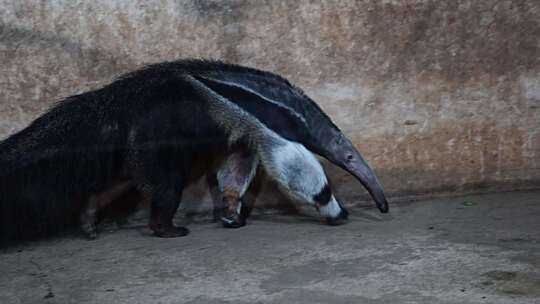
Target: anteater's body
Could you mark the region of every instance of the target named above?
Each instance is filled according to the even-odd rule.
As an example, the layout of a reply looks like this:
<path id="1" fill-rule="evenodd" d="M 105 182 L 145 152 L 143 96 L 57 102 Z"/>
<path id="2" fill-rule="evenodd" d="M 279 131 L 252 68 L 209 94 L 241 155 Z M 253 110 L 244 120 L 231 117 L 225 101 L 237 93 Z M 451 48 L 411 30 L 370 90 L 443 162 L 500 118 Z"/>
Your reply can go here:
<path id="1" fill-rule="evenodd" d="M 136 181 L 142 191 L 152 195 L 153 226 L 157 233 L 182 234 L 169 229 L 171 219 L 180 200 L 181 190 L 194 154 L 217 145 L 226 146 L 226 136 L 208 116 L 204 106 L 176 76 L 184 66 L 158 65 L 128 75 L 101 89 L 70 97 L 59 103 L 50 111 L 37 119 L 28 127 L 0 143 L 0 235 L 3 240 L 9 240 L 36 236 L 61 229 L 75 219 L 80 207 L 76 202 L 82 201 L 91 194 L 104 191 L 115 180 L 125 176 Z"/>
<path id="2" fill-rule="evenodd" d="M 225 149 L 232 142 L 241 142 L 243 138 L 233 138 L 209 114 L 208 105 L 185 76 L 190 76 L 260 120 L 266 127 L 287 140 L 300 143 L 312 151 L 321 155 L 357 176 L 372 195 L 383 213 L 387 210 L 386 200 L 378 181 L 358 152 L 314 102 L 283 78 L 267 72 L 216 62 L 194 61 L 178 61 L 153 65 L 122 77 L 103 88 L 67 98 L 36 120 L 31 125 L 0 143 L 0 237 L 2 241 L 33 237 L 61 229 L 79 215 L 80 203 L 93 194 L 105 191 L 113 181 L 124 178 L 131 179 L 142 193 L 151 198 L 151 227 L 156 235 L 166 237 L 186 235 L 187 229 L 172 226 L 172 218 L 177 208 L 195 154 L 218 147 Z"/>

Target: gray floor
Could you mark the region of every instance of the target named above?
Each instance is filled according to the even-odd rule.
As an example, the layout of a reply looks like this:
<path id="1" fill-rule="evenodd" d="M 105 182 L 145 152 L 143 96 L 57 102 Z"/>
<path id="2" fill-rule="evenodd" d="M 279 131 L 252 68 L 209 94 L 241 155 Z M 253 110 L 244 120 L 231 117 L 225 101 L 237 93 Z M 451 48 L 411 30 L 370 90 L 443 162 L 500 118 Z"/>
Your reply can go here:
<path id="1" fill-rule="evenodd" d="M 98 240 L 90 242 L 72 235 L 0 253 L 0 303 L 275 303 L 540 303 L 540 192 L 515 192 L 420 201 L 392 206 L 391 215 L 382 216 L 373 209 L 354 208 L 349 223 L 336 227 L 324 226 L 318 219 L 308 216 L 261 215 L 254 217 L 246 227 L 236 230 L 222 229 L 203 220 L 190 224 L 191 234 L 185 238 L 163 239 L 149 237 L 145 228 L 139 227 L 102 232 Z"/>

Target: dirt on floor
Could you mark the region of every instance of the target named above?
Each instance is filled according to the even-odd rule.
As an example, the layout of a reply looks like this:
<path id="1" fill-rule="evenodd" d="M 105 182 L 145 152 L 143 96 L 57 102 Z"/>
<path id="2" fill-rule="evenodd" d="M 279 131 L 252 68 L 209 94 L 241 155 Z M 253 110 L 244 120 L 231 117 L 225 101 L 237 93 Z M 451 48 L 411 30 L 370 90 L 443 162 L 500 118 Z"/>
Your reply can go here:
<path id="1" fill-rule="evenodd" d="M 389 215 L 382 215 L 372 208 L 352 208 L 349 222 L 338 227 L 327 226 L 312 211 L 297 215 L 255 214 L 246 227 L 234 230 L 222 228 L 205 218 L 190 221 L 190 236 L 174 239 L 160 239 L 151 236 L 144 224 L 105 225 L 97 240 L 89 241 L 78 235 L 68 235 L 22 246 L 13 247 L 0 253 L 0 303 L 317 303 L 540 303 L 540 192 L 531 191 L 467 196 L 394 204 Z"/>

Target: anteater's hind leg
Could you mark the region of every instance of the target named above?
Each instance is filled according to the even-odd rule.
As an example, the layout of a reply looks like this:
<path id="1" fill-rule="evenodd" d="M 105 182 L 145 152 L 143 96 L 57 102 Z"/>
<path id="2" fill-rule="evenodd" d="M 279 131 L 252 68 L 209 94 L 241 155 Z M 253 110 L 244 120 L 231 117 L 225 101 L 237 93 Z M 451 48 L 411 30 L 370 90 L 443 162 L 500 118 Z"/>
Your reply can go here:
<path id="1" fill-rule="evenodd" d="M 110 188 L 103 192 L 91 195 L 85 204 L 80 214 L 80 227 L 89 239 L 95 239 L 97 236 L 97 213 L 125 193 L 134 187 L 134 184 L 128 180 L 123 180 L 114 183 Z"/>
<path id="2" fill-rule="evenodd" d="M 151 216 L 149 226 L 156 236 L 165 238 L 185 236 L 190 232 L 187 228 L 174 226 L 173 219 L 181 201 L 182 193 L 189 176 L 192 160 L 191 153 L 177 149 L 164 150 L 142 149 L 130 151 L 129 161 L 129 168 L 130 174 L 135 182 L 137 187 L 145 197 L 150 197 L 151 207 Z"/>
<path id="3" fill-rule="evenodd" d="M 151 217 L 149 225 L 155 236 L 167 238 L 184 236 L 188 234 L 189 230 L 184 227 L 176 227 L 173 223 L 173 219 L 179 206 L 181 200 L 183 188 L 186 181 L 186 176 L 177 175 L 174 183 L 164 182 L 166 183 L 156 183 L 149 185 L 150 190 L 149 194 L 151 198 Z"/>
<path id="4" fill-rule="evenodd" d="M 88 239 L 93 240 L 97 237 L 97 231 L 96 227 L 97 223 L 97 214 L 99 202 L 97 200 L 95 195 L 91 195 L 84 205 L 82 210 L 80 214 L 80 227 L 83 232 L 87 237 Z"/>
<path id="5" fill-rule="evenodd" d="M 237 147 L 225 158 L 217 173 L 218 187 L 221 193 L 223 205 L 225 206 L 225 214 L 221 219 L 223 226 L 229 228 L 237 228 L 245 225 L 246 218 L 242 211 L 242 198 L 254 177 L 258 163 L 258 159 L 257 155 L 241 147 Z"/>

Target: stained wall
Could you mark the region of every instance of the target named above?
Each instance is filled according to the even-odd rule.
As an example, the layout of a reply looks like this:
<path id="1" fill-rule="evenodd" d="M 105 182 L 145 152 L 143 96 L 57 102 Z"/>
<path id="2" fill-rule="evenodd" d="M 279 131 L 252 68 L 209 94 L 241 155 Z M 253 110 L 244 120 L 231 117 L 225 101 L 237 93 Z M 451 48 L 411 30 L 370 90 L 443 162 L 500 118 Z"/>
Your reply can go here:
<path id="1" fill-rule="evenodd" d="M 472 191 L 508 190 L 540 186 L 540 2 L 535 0 L 509 1 L 500 0 L 472 1 L 417 0 L 395 1 L 317 1 L 155 0 L 57 0 L 43 1 L 21 0 L 0 0 L 0 138 L 4 138 L 25 126 L 60 98 L 101 86 L 119 74 L 150 63 L 187 57 L 215 58 L 281 73 L 301 87 L 322 107 L 353 141 L 376 170 L 388 193 L 393 196 L 454 194 Z M 331 166 L 326 166 L 339 195 L 350 202 L 363 197 L 362 187 L 345 173 Z M 203 193 L 193 189 L 195 198 Z"/>

